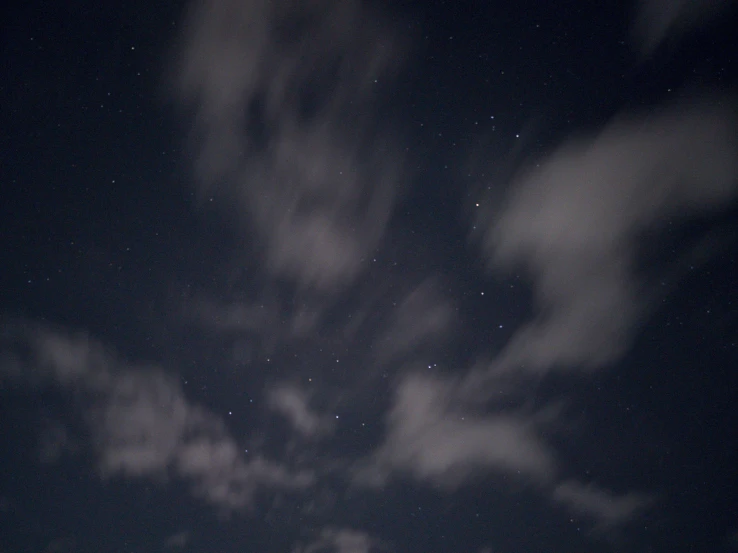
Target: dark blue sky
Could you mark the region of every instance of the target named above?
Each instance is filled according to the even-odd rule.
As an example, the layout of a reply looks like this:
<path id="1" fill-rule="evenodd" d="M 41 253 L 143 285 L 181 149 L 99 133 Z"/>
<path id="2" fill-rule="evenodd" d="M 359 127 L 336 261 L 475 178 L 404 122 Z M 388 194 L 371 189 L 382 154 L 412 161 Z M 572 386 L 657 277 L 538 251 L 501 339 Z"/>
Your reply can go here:
<path id="1" fill-rule="evenodd" d="M 203 0 L 157 6 L 146 3 L 49 5 L 34 1 L 8 10 L 2 24 L 0 99 L 0 439 L 0 552 L 281 551 L 287 553 L 449 553 L 738 551 L 738 341 L 736 240 L 738 236 L 738 73 L 733 2 L 584 2 L 368 2 L 328 0 Z"/>

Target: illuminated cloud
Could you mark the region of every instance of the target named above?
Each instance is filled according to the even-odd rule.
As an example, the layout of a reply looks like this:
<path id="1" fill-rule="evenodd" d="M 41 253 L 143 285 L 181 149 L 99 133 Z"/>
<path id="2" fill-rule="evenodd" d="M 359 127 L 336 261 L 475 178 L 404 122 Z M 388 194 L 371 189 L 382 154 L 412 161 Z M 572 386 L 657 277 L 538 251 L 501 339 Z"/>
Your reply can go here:
<path id="1" fill-rule="evenodd" d="M 392 210 L 400 183 L 401 161 L 396 148 L 381 134 L 371 116 L 378 89 L 397 67 L 399 48 L 357 1 L 327 0 L 199 1 L 191 11 L 189 34 L 184 38 L 181 61 L 174 77 L 176 92 L 184 104 L 193 108 L 196 139 L 196 167 L 203 196 L 223 198 L 242 216 L 244 228 L 255 231 L 255 238 L 265 245 L 266 269 L 301 286 L 329 292 L 353 279 L 370 251 L 379 243 Z"/>
<path id="2" fill-rule="evenodd" d="M 293 385 L 281 385 L 269 392 L 269 404 L 272 409 L 287 419 L 295 430 L 307 438 L 314 437 L 329 432 L 333 426 L 332 421 L 325 416 L 321 416 L 309 407 L 307 393 Z"/>
<path id="3" fill-rule="evenodd" d="M 453 384 L 429 376 L 413 375 L 406 378 L 400 385 L 387 419 L 387 433 L 384 441 L 370 462 L 358 471 L 358 482 L 381 486 L 393 470 L 408 473 L 420 480 L 429 481 L 451 489 L 463 484 L 480 473 L 491 471 L 506 474 L 516 474 L 542 481 L 547 480 L 554 472 L 555 462 L 552 454 L 537 434 L 535 423 L 518 414 L 502 414 L 482 416 L 465 413 L 458 397 L 454 398 Z"/>
<path id="4" fill-rule="evenodd" d="M 243 450 L 229 434 L 222 421 L 212 413 L 188 401 L 178 379 L 156 367 L 135 366 L 123 361 L 84 333 L 68 334 L 32 325 L 4 329 L 2 375 L 8 376 L 8 367 L 14 371 L 9 376 L 17 377 L 16 369 L 20 368 L 21 380 L 29 385 L 57 386 L 66 391 L 81 394 L 97 457 L 97 467 L 103 479 L 118 476 L 156 478 L 174 475 L 190 482 L 194 493 L 222 509 L 237 509 L 250 506 L 258 489 L 301 490 L 313 484 L 312 472 L 301 470 L 296 471 L 256 454 L 246 457 Z"/>
<path id="5" fill-rule="evenodd" d="M 575 481 L 566 481 L 555 487 L 553 494 L 553 500 L 568 507 L 573 514 L 586 517 L 592 519 L 603 529 L 622 524 L 630 520 L 653 502 L 653 497 L 645 494 L 631 492 L 623 495 L 617 496 L 590 484 L 586 485 Z"/>
<path id="6" fill-rule="evenodd" d="M 538 315 L 518 330 L 490 369 L 490 375 L 512 371 L 544 373 L 553 369 L 599 368 L 615 361 L 629 346 L 635 325 L 648 306 L 642 299 L 648 295 L 637 278 L 635 260 L 642 234 L 666 223 L 719 210 L 735 199 L 738 188 L 738 165 L 735 112 L 718 98 L 640 116 L 620 117 L 596 136 L 570 141 L 520 177 L 500 211 L 485 220 L 484 250 L 492 266 L 498 270 L 523 269 L 532 279 Z"/>

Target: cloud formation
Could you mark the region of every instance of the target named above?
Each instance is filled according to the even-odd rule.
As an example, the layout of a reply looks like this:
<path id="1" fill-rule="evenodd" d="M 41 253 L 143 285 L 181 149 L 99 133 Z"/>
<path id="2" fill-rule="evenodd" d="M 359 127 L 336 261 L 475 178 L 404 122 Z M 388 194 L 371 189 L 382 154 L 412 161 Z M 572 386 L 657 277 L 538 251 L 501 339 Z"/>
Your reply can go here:
<path id="1" fill-rule="evenodd" d="M 490 369 L 490 375 L 514 370 L 541 374 L 553 369 L 600 368 L 616 360 L 628 347 L 633 329 L 646 307 L 640 299 L 645 293 L 637 279 L 635 261 L 642 232 L 660 227 L 668 220 L 678 221 L 724 208 L 738 193 L 738 152 L 735 111 L 719 98 L 661 110 L 651 115 L 620 117 L 595 136 L 569 142 L 520 178 L 500 212 L 485 220 L 484 250 L 492 266 L 498 269 L 524 269 L 532 279 L 538 315 L 516 333 Z"/>
<path id="2" fill-rule="evenodd" d="M 293 385 L 284 384 L 274 389 L 269 393 L 269 404 L 272 409 L 286 418 L 293 428 L 305 438 L 315 437 L 328 432 L 333 428 L 332 421 L 325 416 L 321 416 L 310 408 L 308 402 L 308 395 L 302 390 Z"/>
<path id="3" fill-rule="evenodd" d="M 303 287 L 328 291 L 353 279 L 367 254 L 378 244 L 391 213 L 400 181 L 401 158 L 372 121 L 373 106 L 378 87 L 397 65 L 399 48 L 357 1 L 317 0 L 236 1 L 236 0 L 196 2 L 189 21 L 191 32 L 185 37 L 176 85 L 177 95 L 193 109 L 197 138 L 197 171 L 203 195 L 223 198 L 243 216 L 245 224 L 265 246 L 266 269 Z"/>
<path id="4" fill-rule="evenodd" d="M 653 502 L 653 497 L 646 494 L 632 492 L 619 496 L 614 495 L 590 484 L 586 485 L 575 481 L 565 481 L 554 488 L 553 495 L 553 500 L 566 506 L 575 514 L 593 519 L 601 529 L 609 528 L 630 520 L 639 512 Z"/>
<path id="5" fill-rule="evenodd" d="M 229 434 L 222 421 L 212 413 L 188 401 L 178 379 L 156 367 L 137 366 L 124 362 L 86 334 L 65 334 L 34 325 L 6 325 L 3 329 L 3 349 L 2 376 L 11 377 L 29 385 L 58 386 L 65 391 L 83 393 L 86 419 L 92 432 L 98 470 L 103 479 L 116 476 L 159 478 L 172 475 L 190 482 L 194 493 L 222 509 L 236 509 L 249 506 L 259 489 L 301 490 L 313 484 L 313 474 L 306 470 L 293 470 L 256 454 L 247 458 L 242 449 Z"/>
<path id="6" fill-rule="evenodd" d="M 514 408 L 514 398 L 504 407 L 495 399 L 502 389 L 525 401 L 528 379 L 556 370 L 594 370 L 611 365 L 629 348 L 633 330 L 648 307 L 636 264 L 641 236 L 671 220 L 677 222 L 724 208 L 738 195 L 738 126 L 732 106 L 717 98 L 661 110 L 648 115 L 620 117 L 595 136 L 570 141 L 513 182 L 508 201 L 482 221 L 484 253 L 495 270 L 526 270 L 532 279 L 536 309 L 532 320 L 522 325 L 492 362 L 471 372 L 460 381 L 413 373 L 401 381 L 386 421 L 386 435 L 369 463 L 358 471 L 358 480 L 381 486 L 395 470 L 454 490 L 481 471 L 524 475 L 571 512 L 589 517 L 605 528 L 625 523 L 651 502 L 650 496 L 636 492 L 617 497 L 591 485 L 561 479 L 553 448 L 541 439 L 541 419 Z M 479 405 L 489 407 L 480 414 Z M 431 330 L 437 326 L 429 319 Z"/>
<path id="7" fill-rule="evenodd" d="M 538 435 L 534 420 L 519 414 L 475 415 L 463 412 L 463 398 L 455 395 L 452 383 L 428 376 L 412 374 L 399 384 L 395 400 L 387 418 L 387 436 L 369 464 L 360 468 L 357 476 L 360 482 L 376 485 L 383 484 L 391 471 L 397 470 L 410 474 L 420 480 L 428 480 L 442 487 L 453 489 L 479 472 L 494 471 L 510 474 L 520 474 L 526 477 L 545 481 L 554 471 L 555 461 L 548 448 Z"/>

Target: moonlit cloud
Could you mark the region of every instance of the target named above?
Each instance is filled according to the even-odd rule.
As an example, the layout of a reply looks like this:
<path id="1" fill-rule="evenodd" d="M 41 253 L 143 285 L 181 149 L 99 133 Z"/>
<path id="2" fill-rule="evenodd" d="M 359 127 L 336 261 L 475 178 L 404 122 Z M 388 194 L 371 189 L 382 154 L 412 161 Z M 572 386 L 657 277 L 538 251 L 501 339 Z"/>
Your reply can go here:
<path id="1" fill-rule="evenodd" d="M 196 165 L 203 195 L 223 198 L 243 217 L 244 229 L 251 229 L 265 247 L 266 268 L 276 276 L 287 278 L 301 286 L 328 291 L 355 278 L 366 255 L 379 243 L 390 215 L 400 182 L 401 161 L 396 150 L 372 123 L 373 99 L 381 83 L 392 73 L 398 62 L 398 46 L 357 1 L 315 0 L 198 1 L 190 13 L 191 32 L 184 38 L 181 64 L 175 78 L 177 93 L 186 105 L 193 106 L 197 140 Z"/>
<path id="2" fill-rule="evenodd" d="M 431 377 L 412 374 L 401 383 L 387 420 L 387 436 L 369 464 L 361 467 L 358 473 L 359 482 L 376 485 L 384 484 L 389 472 L 398 471 L 410 474 L 420 480 L 425 480 L 453 489 L 479 473 L 489 471 L 521 475 L 544 481 L 554 472 L 555 461 L 551 452 L 538 435 L 534 421 L 517 414 L 502 414 L 483 416 L 465 413 L 458 397 L 454 399 L 453 384 Z"/>
<path id="3" fill-rule="evenodd" d="M 38 457 L 47 464 L 88 455 L 100 480 L 153 481 L 184 485 L 189 494 L 218 512 L 254 512 L 260 533 L 271 508 L 280 511 L 279 539 L 302 538 L 292 553 L 371 553 L 390 550 L 360 517 L 393 496 L 396 482 L 430 488 L 438 501 L 456 502 L 465 488 L 491 478 L 520 485 L 545 508 L 564 510 L 605 531 L 630 522 L 655 503 L 655 495 L 587 482 L 574 473 L 576 448 L 565 452 L 551 429 L 566 426 L 567 388 L 542 388 L 554 378 L 583 377 L 613 367 L 632 346 L 638 326 L 649 316 L 651 292 L 638 274 L 642 237 L 670 223 L 719 212 L 738 198 L 738 117 L 727 98 L 705 98 L 649 112 L 623 114 L 595 133 L 570 138 L 515 177 L 503 202 L 490 204 L 473 223 L 482 239 L 477 259 L 443 263 L 403 263 L 428 236 L 421 231 L 397 247 L 389 224 L 402 193 L 411 185 L 396 134 L 382 126 L 381 94 L 401 64 L 404 47 L 383 22 L 360 0 L 197 0 L 191 5 L 168 81 L 192 129 L 192 167 L 199 200 L 224 212 L 236 235 L 221 236 L 223 248 L 236 241 L 226 279 L 219 268 L 192 270 L 193 290 L 167 319 L 181 318 L 165 333 L 187 346 L 184 354 L 162 346 L 162 355 L 193 355 L 187 368 L 133 362 L 91 335 L 34 323 L 0 322 L 0 385 L 61 391 L 81 414 L 84 440 L 62 423 L 53 422 L 42 432 Z M 637 31 L 644 54 L 727 6 L 729 2 L 644 0 Z M 530 305 L 508 309 L 507 298 L 470 294 L 466 284 L 488 278 L 491 290 L 512 273 L 531 289 Z M 169 550 L 192 549 L 190 533 L 168 525 L 156 544 Z M 139 330 L 128 323 L 123 340 L 140 340 Z M 465 306 L 493 313 L 465 318 Z M 465 327 L 498 318 L 491 329 Z M 487 330 L 495 339 L 474 341 Z"/>
<path id="4" fill-rule="evenodd" d="M 20 378 L 29 385 L 41 385 L 38 375 L 44 375 L 43 385 L 55 385 L 68 392 L 72 386 L 77 393 L 83 393 L 87 420 L 93 436 L 92 445 L 96 451 L 98 471 L 103 478 L 119 476 L 154 478 L 176 475 L 190 482 L 194 493 L 221 508 L 236 509 L 249 506 L 259 489 L 301 490 L 313 484 L 313 474 L 306 470 L 294 470 L 256 454 L 247 458 L 242 449 L 228 433 L 222 421 L 212 413 L 188 401 L 178 379 L 156 367 L 135 366 L 121 360 L 86 334 L 69 335 L 31 324 L 5 332 L 4 351 L 24 351 L 24 357 L 5 354 L 4 358 L 12 360 L 11 368 L 20 367 L 29 378 Z"/>
<path id="5" fill-rule="evenodd" d="M 330 431 L 332 427 L 331 420 L 324 416 L 320 416 L 309 407 L 307 394 L 295 386 L 283 385 L 272 390 L 269 394 L 269 406 L 288 420 L 294 429 L 304 437 L 313 437 Z"/>
<path id="6" fill-rule="evenodd" d="M 576 515 L 590 518 L 596 521 L 599 526 L 604 529 L 627 522 L 653 502 L 653 497 L 646 494 L 632 492 L 618 496 L 596 487 L 590 484 L 586 485 L 573 481 L 565 481 L 555 487 L 553 494 L 553 500 L 566 506 Z"/>
<path id="7" fill-rule="evenodd" d="M 636 275 L 635 259 L 642 233 L 662 225 L 669 220 L 681 220 L 719 210 L 736 198 L 738 169 L 735 113 L 720 98 L 659 111 L 647 116 L 620 117 L 595 136 L 570 141 L 519 178 L 498 215 L 487 219 L 483 248 L 492 266 L 500 270 L 523 268 L 531 277 L 539 314 L 517 331 L 491 368 L 492 373 L 513 371 L 544 373 L 553 369 L 598 368 L 614 362 L 629 346 L 635 324 L 648 307 L 641 298 L 647 295 Z"/>

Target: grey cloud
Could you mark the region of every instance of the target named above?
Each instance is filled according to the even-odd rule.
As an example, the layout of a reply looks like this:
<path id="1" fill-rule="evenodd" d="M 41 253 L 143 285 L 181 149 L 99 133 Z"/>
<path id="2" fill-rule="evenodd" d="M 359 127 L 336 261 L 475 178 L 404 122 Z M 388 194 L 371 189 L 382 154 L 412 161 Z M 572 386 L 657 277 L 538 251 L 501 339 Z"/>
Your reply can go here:
<path id="1" fill-rule="evenodd" d="M 654 50 L 666 39 L 670 36 L 677 36 L 685 34 L 717 16 L 734 4 L 734 0 L 640 0 L 639 7 L 634 27 L 634 34 L 643 53 L 648 54 Z"/>
<path id="2" fill-rule="evenodd" d="M 189 481 L 197 495 L 221 508 L 234 509 L 250 506 L 255 493 L 260 489 L 299 490 L 311 485 L 314 477 L 310 471 L 295 471 L 257 455 L 246 458 L 219 418 L 187 400 L 178 379 L 155 367 L 137 367 L 120 360 L 86 334 L 66 335 L 40 327 L 28 328 L 15 336 L 26 344 L 15 349 L 29 351 L 29 356 L 14 358 L 28 375 L 40 373 L 52 378 L 62 389 L 74 388 L 75 392 L 86 394 L 87 419 L 91 429 L 101 477 L 107 478 L 119 475 L 134 477 L 163 478 L 172 475 Z M 3 350 L 8 351 L 11 345 L 5 342 Z M 27 382 L 32 385 L 37 381 L 32 377 Z"/>
<path id="3" fill-rule="evenodd" d="M 356 478 L 357 484 L 382 486 L 393 471 L 409 473 L 420 481 L 428 481 L 448 490 L 454 490 L 481 472 L 494 472 L 525 477 L 556 503 L 563 505 L 572 513 L 593 521 L 597 529 L 606 530 L 630 521 L 653 503 L 654 495 L 634 492 L 616 495 L 593 485 L 570 480 L 560 481 L 557 475 L 557 465 L 553 451 L 539 436 L 540 427 L 551 415 L 544 412 L 541 416 L 504 413 L 492 415 L 471 415 L 463 412 L 465 390 L 452 382 L 419 375 L 411 375 L 401 384 L 395 403 L 389 415 L 387 436 L 372 458 L 357 469 Z"/>
<path id="4" fill-rule="evenodd" d="M 165 473 L 175 458 L 188 426 L 191 408 L 188 404 L 177 381 L 160 371 L 132 371 L 117 375 L 108 393 L 103 397 L 99 407 L 93 408 L 89 416 L 97 437 L 101 471 L 105 474 L 121 473 L 132 476 L 139 476 Z"/>
<path id="5" fill-rule="evenodd" d="M 505 414 L 484 416 L 469 414 L 454 409 L 454 384 L 427 376 L 411 375 L 401 383 L 393 406 L 389 414 L 387 436 L 369 464 L 359 469 L 357 478 L 360 483 L 381 485 L 391 471 L 398 470 L 409 473 L 421 480 L 430 480 L 442 486 L 454 488 L 479 471 L 495 471 L 532 477 L 543 482 L 551 476 L 555 468 L 555 462 L 550 451 L 537 434 L 535 422 L 521 415 Z"/>
<path id="6" fill-rule="evenodd" d="M 291 424 L 295 430 L 305 437 L 314 437 L 329 432 L 333 426 L 332 421 L 326 417 L 322 416 L 310 409 L 308 395 L 302 390 L 293 385 L 282 385 L 269 392 L 269 403 L 272 409 L 284 416 Z"/>
<path id="7" fill-rule="evenodd" d="M 455 316 L 454 308 L 450 301 L 441 295 L 435 282 L 431 280 L 427 280 L 411 291 L 392 313 L 392 319 L 386 332 L 378 341 L 377 348 L 380 357 L 384 362 L 388 359 L 408 352 L 425 344 L 437 344 L 448 339 L 449 332 L 453 327 Z"/>
<path id="8" fill-rule="evenodd" d="M 220 1 L 199 1 L 190 18 L 190 32 L 183 38 L 182 62 L 175 77 L 177 95 L 194 110 L 197 139 L 197 171 L 203 195 L 223 197 L 243 215 L 247 225 L 266 246 L 266 268 L 276 275 L 326 291 L 351 280 L 358 273 L 363 259 L 381 238 L 393 206 L 398 186 L 401 163 L 396 149 L 379 136 L 371 121 L 372 101 L 378 82 L 391 75 L 398 61 L 398 47 L 357 2 L 332 0 Z"/>
<path id="9" fill-rule="evenodd" d="M 587 485 L 574 481 L 564 481 L 553 490 L 553 501 L 566 505 L 574 514 L 594 519 L 601 528 L 608 528 L 628 522 L 639 513 L 653 502 L 654 497 L 646 494 L 632 492 L 618 496 L 589 484 Z"/>
<path id="10" fill-rule="evenodd" d="M 621 118 L 609 125 L 597 136 L 568 143 L 522 177 L 515 185 L 507 203 L 494 218 L 489 218 L 483 247 L 495 268 L 524 267 L 532 277 L 539 314 L 515 334 L 488 374 L 521 369 L 540 373 L 556 368 L 598 368 L 615 360 L 628 345 L 632 328 L 646 307 L 638 298 L 646 293 L 635 276 L 634 259 L 641 233 L 672 218 L 677 220 L 719 209 L 736 198 L 738 170 L 735 112 L 718 101 L 704 102 L 660 111 L 649 116 Z"/>

